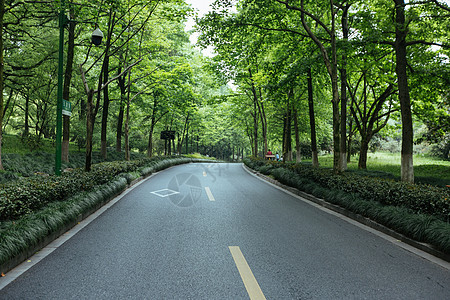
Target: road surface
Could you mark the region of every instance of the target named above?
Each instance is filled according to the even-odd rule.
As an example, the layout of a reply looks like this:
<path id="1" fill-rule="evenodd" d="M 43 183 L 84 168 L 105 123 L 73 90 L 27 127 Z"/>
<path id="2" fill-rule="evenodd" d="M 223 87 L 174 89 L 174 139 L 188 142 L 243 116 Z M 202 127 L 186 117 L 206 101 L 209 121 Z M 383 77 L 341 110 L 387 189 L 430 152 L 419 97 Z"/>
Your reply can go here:
<path id="1" fill-rule="evenodd" d="M 112 206 L 33 266 L 35 257 L 28 262 L 32 267 L 0 291 L 0 299 L 265 299 L 450 299 L 450 270 L 444 265 L 438 265 L 404 249 L 392 242 L 284 192 L 246 172 L 240 164 L 189 164 L 171 168 L 156 174 L 131 189 Z"/>

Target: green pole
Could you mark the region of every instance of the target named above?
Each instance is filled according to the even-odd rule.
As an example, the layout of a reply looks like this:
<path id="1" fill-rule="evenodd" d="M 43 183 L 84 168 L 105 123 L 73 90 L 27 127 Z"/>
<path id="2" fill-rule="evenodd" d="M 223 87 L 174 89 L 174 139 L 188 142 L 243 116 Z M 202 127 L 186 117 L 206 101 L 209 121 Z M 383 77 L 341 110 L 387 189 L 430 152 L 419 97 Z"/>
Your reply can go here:
<path id="1" fill-rule="evenodd" d="M 56 144 L 55 167 L 55 175 L 61 175 L 61 163 L 62 141 L 62 106 L 63 98 L 62 100 L 63 88 L 63 65 L 64 43 L 64 36 L 65 14 L 65 0 L 61 0 L 61 4 L 59 16 L 59 31 L 60 29 L 59 38 L 59 48 L 58 71 L 57 101 L 56 127 Z"/>

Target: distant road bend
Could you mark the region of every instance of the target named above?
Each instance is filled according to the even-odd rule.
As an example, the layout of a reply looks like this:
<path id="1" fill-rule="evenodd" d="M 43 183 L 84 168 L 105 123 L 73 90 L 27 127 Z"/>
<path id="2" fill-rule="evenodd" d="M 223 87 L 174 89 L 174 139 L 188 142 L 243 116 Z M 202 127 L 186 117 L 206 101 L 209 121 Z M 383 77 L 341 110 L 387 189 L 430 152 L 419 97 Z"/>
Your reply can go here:
<path id="1" fill-rule="evenodd" d="M 138 184 L 116 199 L 114 204 L 89 222 L 84 222 L 23 264 L 0 279 L 0 299 L 409 299 L 450 299 L 450 272 L 448 263 L 439 264 L 428 260 L 339 216 L 321 209 L 266 183 L 245 171 L 241 164 L 212 164 L 204 163 L 177 166 L 158 173 Z"/>

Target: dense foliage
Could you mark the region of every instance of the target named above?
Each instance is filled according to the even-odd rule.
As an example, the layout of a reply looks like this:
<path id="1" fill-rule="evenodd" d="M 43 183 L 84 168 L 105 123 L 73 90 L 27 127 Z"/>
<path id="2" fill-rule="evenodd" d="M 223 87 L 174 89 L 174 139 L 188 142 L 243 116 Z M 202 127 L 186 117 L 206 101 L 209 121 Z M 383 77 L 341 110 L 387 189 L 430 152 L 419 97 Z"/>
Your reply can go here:
<path id="1" fill-rule="evenodd" d="M 367 169 L 367 155 L 374 136 L 398 135 L 402 156 L 402 181 L 414 182 L 413 158 L 415 137 L 432 142 L 431 136 L 435 136 L 446 146 L 438 148 L 448 157 L 449 144 L 445 133 L 448 110 L 449 47 L 448 43 L 449 5 L 441 1 L 414 1 L 392 0 L 360 1 L 291 1 L 243 0 L 237 1 L 215 0 L 214 10 L 198 21 L 202 31 L 201 44 L 215 46 L 217 55 L 214 59 L 238 87 L 241 96 L 235 99 L 241 103 L 245 101 L 248 120 L 245 124 L 254 156 L 259 156 L 271 149 L 283 154 L 285 160 L 301 161 L 301 143 L 306 140 L 311 144 L 313 163 L 318 164 L 313 154 L 318 151 L 317 145 L 323 136 L 320 132 L 328 124 L 327 134 L 334 157 L 333 169 L 337 173 L 344 171 L 354 142 L 359 144 L 359 168 Z M 418 134 L 421 123 L 414 123 L 418 118 L 429 129 L 425 135 Z"/>

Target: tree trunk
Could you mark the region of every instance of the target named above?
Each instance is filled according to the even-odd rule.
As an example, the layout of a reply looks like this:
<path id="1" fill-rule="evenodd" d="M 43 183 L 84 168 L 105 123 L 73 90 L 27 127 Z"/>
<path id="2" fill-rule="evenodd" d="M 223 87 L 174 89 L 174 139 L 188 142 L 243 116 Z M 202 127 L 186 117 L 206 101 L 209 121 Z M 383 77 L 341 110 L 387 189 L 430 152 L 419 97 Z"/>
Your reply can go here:
<path id="1" fill-rule="evenodd" d="M 101 128 L 101 154 L 104 159 L 108 158 L 107 157 L 107 128 L 109 108 L 110 99 L 109 98 L 109 91 L 108 86 L 104 86 L 103 93 L 104 98 L 102 115 Z M 106 41 L 105 50 L 105 55 L 103 63 L 103 77 L 104 75 L 103 81 L 104 83 L 108 82 L 109 78 L 109 65 L 110 57 L 109 50 L 111 46 L 111 40 L 112 32 L 114 28 L 115 14 L 110 11 L 109 18 L 108 33 Z"/>
<path id="2" fill-rule="evenodd" d="M 352 147 L 353 130 L 352 131 L 353 123 L 351 119 L 350 118 L 349 129 L 349 133 L 347 143 L 347 163 L 350 163 L 351 161 Z"/>
<path id="3" fill-rule="evenodd" d="M 189 124 L 188 124 L 186 132 L 186 154 L 189 154 Z"/>
<path id="4" fill-rule="evenodd" d="M 152 123 L 150 127 L 148 142 L 147 153 L 148 158 L 153 156 L 153 139 L 154 127 L 155 125 L 152 119 Z"/>
<path id="5" fill-rule="evenodd" d="M 370 139 L 371 138 L 363 137 L 362 136 L 361 141 L 360 155 L 359 157 L 358 168 L 361 169 L 367 169 L 367 160 L 368 150 Z"/>
<path id="6" fill-rule="evenodd" d="M 262 133 L 263 140 L 264 144 L 264 148 L 263 150 L 264 156 L 267 152 L 267 131 L 265 125 L 265 121 L 261 108 L 262 103 L 259 102 L 258 97 L 257 91 L 253 80 L 251 67 L 248 70 L 251 83 L 251 89 L 253 97 L 254 106 L 255 122 L 254 126 L 255 134 L 255 158 L 258 154 L 258 147 L 257 143 L 258 139 L 257 140 L 258 122 L 257 117 L 259 113 L 259 115 L 261 119 Z"/>
<path id="7" fill-rule="evenodd" d="M 401 109 L 402 127 L 402 139 L 401 162 L 401 177 L 402 181 L 413 183 L 414 181 L 413 156 L 413 128 L 410 97 L 407 74 L 407 54 L 406 47 L 407 25 L 405 22 L 405 5 L 404 0 L 394 0 L 396 15 L 396 36 L 395 43 L 396 65 L 396 72 L 398 80 L 398 86 L 399 100 Z"/>
<path id="8" fill-rule="evenodd" d="M 301 20 L 303 26 L 311 38 L 316 44 L 320 50 L 332 84 L 333 129 L 333 150 L 334 154 L 333 165 L 333 169 L 335 173 L 341 173 L 343 165 L 342 160 L 343 158 L 340 154 L 340 131 L 339 92 L 337 69 L 336 33 L 335 32 L 335 16 L 334 1 L 330 0 L 330 6 L 331 20 L 332 24 L 329 32 L 331 44 L 331 59 L 329 56 L 327 48 L 322 43 L 318 37 L 314 34 L 305 19 L 304 4 L 304 0 L 301 0 Z"/>
<path id="9" fill-rule="evenodd" d="M 153 152 L 153 135 L 155 126 L 159 119 L 157 121 L 156 116 L 157 108 L 158 104 L 158 100 L 157 95 L 154 95 L 153 101 L 153 105 L 151 118 L 151 122 L 149 135 L 147 151 L 147 155 L 148 157 L 152 157 L 153 155 L 152 150 Z M 166 146 L 164 151 L 166 152 Z M 165 143 L 166 145 L 166 140 Z"/>
<path id="10" fill-rule="evenodd" d="M 178 142 L 177 151 L 178 155 L 181 155 L 182 151 L 182 146 L 186 137 L 187 140 L 187 133 L 189 120 L 190 114 L 188 113 L 186 117 L 184 125 L 183 130 L 181 137 L 181 139 L 179 138 Z M 187 149 L 187 144 L 186 147 Z"/>
<path id="11" fill-rule="evenodd" d="M 3 32 L 3 23 L 5 7 L 5 3 L 4 0 L 0 0 L 0 92 L 0 146 L 0 170 L 4 170 L 2 163 L 2 135 L 4 112 L 3 114 L 4 108 L 3 90 L 4 86 L 4 78 L 3 74 L 4 70 L 4 65 Z"/>
<path id="12" fill-rule="evenodd" d="M 109 105 L 110 102 L 109 97 L 109 90 L 106 86 L 103 90 L 103 94 L 104 98 L 102 114 L 101 129 L 101 154 L 104 159 L 108 158 L 107 157 L 107 125 L 108 121 Z M 108 73 L 107 66 L 104 74 L 105 78 L 104 77 L 104 82 L 108 82 Z"/>
<path id="13" fill-rule="evenodd" d="M 335 19 L 334 6 L 333 1 L 330 1 L 332 23 L 331 34 L 331 55 L 330 67 L 331 73 L 332 91 L 333 99 L 332 97 L 333 117 L 333 147 L 334 161 L 333 168 L 336 173 L 340 173 L 344 171 L 343 166 L 344 168 L 343 158 L 340 152 L 341 149 L 340 122 L 341 121 L 340 116 L 339 102 L 340 102 L 338 81 L 337 62 L 336 36 L 335 27 Z"/>
<path id="14" fill-rule="evenodd" d="M 124 104 L 122 101 L 122 97 L 119 110 L 117 126 L 116 131 L 116 150 L 117 152 L 121 152 L 122 148 L 121 149 L 122 141 L 122 133 L 124 114 Z"/>
<path id="15" fill-rule="evenodd" d="M 154 124 L 154 120 L 152 120 L 152 123 L 150 127 L 149 136 L 148 141 L 147 154 L 148 157 L 152 157 L 153 153 L 152 154 L 153 144 L 153 140 Z"/>
<path id="16" fill-rule="evenodd" d="M 294 129 L 295 133 L 296 151 L 296 162 L 299 163 L 301 162 L 301 156 L 300 139 L 299 135 L 298 116 L 298 112 L 297 108 L 294 108 Z"/>
<path id="17" fill-rule="evenodd" d="M 125 75 L 118 77 L 118 84 L 120 91 L 120 103 L 116 133 L 116 150 L 117 152 L 121 152 L 122 138 L 122 132 L 124 117 L 125 106 L 126 100 L 126 75 Z M 121 72 L 121 68 L 119 68 L 119 73 Z M 120 60 L 123 60 L 122 56 Z"/>
<path id="18" fill-rule="evenodd" d="M 75 30 L 76 22 L 69 22 L 68 38 L 68 42 L 67 59 L 63 87 L 63 99 L 69 102 L 70 98 L 70 87 L 72 78 L 73 64 L 74 60 L 75 38 Z M 62 142 L 61 157 L 62 161 L 69 162 L 69 150 L 70 128 L 70 117 L 63 114 L 63 137 Z M 72 9 L 71 10 L 71 16 L 73 16 Z"/>
<path id="19" fill-rule="evenodd" d="M 125 130 L 125 159 L 126 161 L 130 161 L 130 156 L 129 137 L 129 128 L 130 112 L 130 108 L 131 96 L 130 98 L 131 92 L 131 71 L 129 71 L 128 74 L 128 82 L 127 87 L 128 91 L 127 92 L 126 111 Z"/>
<path id="20" fill-rule="evenodd" d="M 283 162 L 290 161 L 292 160 L 292 147 L 291 128 L 292 124 L 291 123 L 292 120 L 292 116 L 290 104 L 290 96 L 288 96 L 288 101 L 286 110 L 285 115 L 284 129 L 283 136 L 284 134 L 283 142 L 284 140 L 283 147 Z"/>
<path id="21" fill-rule="evenodd" d="M 311 139 L 312 161 L 312 166 L 315 167 L 319 167 L 318 155 L 316 134 L 315 121 L 314 105 L 313 96 L 312 73 L 311 68 L 309 68 L 308 71 L 308 79 L 307 77 L 308 85 L 308 97 L 309 115 L 310 123 Z"/>
<path id="22" fill-rule="evenodd" d="M 86 115 L 86 150 L 85 167 L 85 171 L 88 172 L 91 170 L 92 158 L 92 148 L 94 123 L 93 108 L 93 102 L 94 90 L 89 90 L 88 93 L 88 97 Z"/>
<path id="23" fill-rule="evenodd" d="M 83 97 L 79 101 L 80 105 L 79 112 L 79 121 L 83 121 L 86 116 L 87 106 L 87 104 Z"/>
<path id="24" fill-rule="evenodd" d="M 253 128 L 253 137 L 254 135 L 253 142 L 254 142 L 253 149 L 253 153 L 254 157 L 258 157 L 258 122 L 256 102 L 254 102 L 254 110 L 253 121 L 254 121 Z"/>
<path id="25" fill-rule="evenodd" d="M 124 144 L 125 152 L 125 160 L 130 161 L 130 156 L 129 137 L 129 123 L 130 103 L 131 102 L 127 101 L 126 112 L 125 131 L 125 146 Z"/>
<path id="26" fill-rule="evenodd" d="M 29 133 L 29 105 L 30 99 L 29 94 L 28 92 L 25 98 L 25 107 L 24 124 L 24 129 L 23 136 L 27 136 Z"/>
<path id="27" fill-rule="evenodd" d="M 341 130 L 340 145 L 340 149 L 341 161 L 340 159 L 341 167 L 341 171 L 345 171 L 347 168 L 347 147 L 346 143 L 347 125 L 347 69 L 346 71 L 347 63 L 347 58 L 346 49 L 344 46 L 342 57 L 342 67 L 340 71 L 341 79 L 341 95 L 340 99 L 341 105 L 341 125 L 340 132 Z M 344 43 L 348 42 L 348 31 L 349 33 L 348 24 L 348 14 L 349 4 L 343 8 L 342 23 L 342 27 Z"/>

